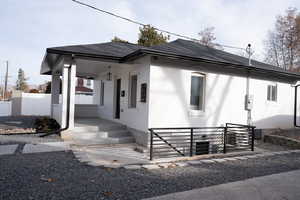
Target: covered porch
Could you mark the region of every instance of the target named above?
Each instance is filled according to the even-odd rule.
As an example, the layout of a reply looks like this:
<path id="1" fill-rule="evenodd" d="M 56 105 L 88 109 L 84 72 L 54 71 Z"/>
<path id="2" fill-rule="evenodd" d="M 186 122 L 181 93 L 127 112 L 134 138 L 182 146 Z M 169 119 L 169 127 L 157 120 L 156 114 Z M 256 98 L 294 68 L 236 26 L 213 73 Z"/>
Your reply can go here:
<path id="1" fill-rule="evenodd" d="M 146 132 L 148 128 L 148 105 L 146 100 L 140 101 L 142 84 L 144 90 L 147 90 L 147 84 L 149 80 L 149 67 L 150 59 L 149 57 L 129 63 L 124 63 L 112 58 L 99 58 L 95 56 L 84 56 L 75 54 L 67 55 L 62 52 L 48 52 L 48 50 L 42 64 L 42 74 L 51 75 L 51 117 L 55 119 L 60 124 L 62 129 L 77 135 L 86 134 L 86 137 L 92 138 L 95 132 L 102 138 L 105 131 L 98 127 L 89 137 L 90 130 L 83 130 L 82 126 L 90 127 L 95 126 L 104 123 L 111 124 L 110 122 L 119 124 L 126 128 L 126 131 L 120 129 L 118 134 L 112 134 L 114 137 L 118 136 L 123 137 L 127 136 L 128 131 L 134 135 L 142 133 L 139 139 L 139 143 L 144 146 L 147 145 L 148 136 Z M 93 103 L 88 105 L 86 104 L 76 104 L 75 96 L 76 78 L 93 79 Z M 135 142 L 133 138 L 122 138 L 119 143 Z M 97 141 L 102 144 L 104 141 Z M 115 141 L 115 137 L 111 141 Z"/>
<path id="2" fill-rule="evenodd" d="M 78 58 L 71 56 L 61 56 L 60 60 L 53 68 L 51 74 L 51 116 L 60 124 L 62 128 L 67 127 L 70 131 L 79 124 L 75 123 L 76 119 L 80 119 L 84 118 L 93 120 L 99 118 L 105 118 L 113 121 L 120 122 L 120 104 L 121 90 L 120 83 L 118 86 L 119 73 L 123 68 L 128 67 L 128 65 L 98 60 Z M 75 93 L 76 79 L 78 78 L 91 79 L 94 81 L 93 96 L 93 104 L 76 104 L 75 99 Z M 106 113 L 102 115 L 100 111 L 106 109 Z M 103 96 L 105 91 L 105 97 Z M 89 120 L 85 120 L 86 123 Z"/>

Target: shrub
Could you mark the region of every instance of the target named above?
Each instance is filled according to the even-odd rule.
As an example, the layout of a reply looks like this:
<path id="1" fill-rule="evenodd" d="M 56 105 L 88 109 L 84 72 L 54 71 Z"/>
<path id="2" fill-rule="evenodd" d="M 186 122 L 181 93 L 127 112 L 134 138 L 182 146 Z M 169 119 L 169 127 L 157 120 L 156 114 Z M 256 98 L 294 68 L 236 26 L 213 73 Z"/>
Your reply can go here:
<path id="1" fill-rule="evenodd" d="M 36 89 L 32 89 L 28 91 L 30 92 L 28 93 L 38 93 L 40 92 Z"/>
<path id="2" fill-rule="evenodd" d="M 37 133 L 46 132 L 48 132 L 60 129 L 60 125 L 55 121 L 57 120 L 47 117 L 40 117 L 35 120 L 34 126 L 36 130 Z"/>

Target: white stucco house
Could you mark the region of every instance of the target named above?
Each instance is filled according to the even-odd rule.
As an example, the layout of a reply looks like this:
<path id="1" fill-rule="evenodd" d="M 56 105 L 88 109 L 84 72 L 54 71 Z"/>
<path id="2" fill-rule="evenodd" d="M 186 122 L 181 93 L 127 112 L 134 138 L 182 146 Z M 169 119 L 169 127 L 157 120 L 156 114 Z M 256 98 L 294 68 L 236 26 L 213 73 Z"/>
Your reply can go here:
<path id="1" fill-rule="evenodd" d="M 104 119 L 125 125 L 134 137 L 136 142 L 142 145 L 148 145 L 148 128 L 161 127 L 221 126 L 228 122 L 243 124 L 251 124 L 261 129 L 274 128 L 294 128 L 294 86 L 300 78 L 300 73 L 292 72 L 253 60 L 249 66 L 249 59 L 205 46 L 192 41 L 179 39 L 168 43 L 147 48 L 135 44 L 116 42 L 48 48 L 41 67 L 41 74 L 52 76 L 52 116 L 64 127 L 68 125 L 68 129 L 76 131 L 76 121 L 85 118 L 85 122 L 98 118 Z M 94 104 L 88 106 L 74 104 L 75 77 L 94 79 Z M 60 77 L 62 77 L 62 100 L 58 98 Z"/>

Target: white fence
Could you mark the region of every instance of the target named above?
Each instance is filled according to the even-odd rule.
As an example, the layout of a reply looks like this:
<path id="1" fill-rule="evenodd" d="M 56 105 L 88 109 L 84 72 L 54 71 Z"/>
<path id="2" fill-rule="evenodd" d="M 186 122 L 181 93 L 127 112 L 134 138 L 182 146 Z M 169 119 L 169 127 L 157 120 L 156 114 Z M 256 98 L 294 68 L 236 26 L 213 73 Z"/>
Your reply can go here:
<path id="1" fill-rule="evenodd" d="M 47 94 L 25 93 L 17 93 L 15 94 L 14 94 L 11 102 L 5 102 L 5 103 L 10 105 L 4 105 L 6 106 L 8 111 L 7 111 L 3 109 L 2 108 L 0 103 L 0 116 L 7 116 L 12 115 L 16 116 L 21 115 L 34 115 L 47 116 L 51 115 L 51 94 Z M 76 95 L 75 98 L 75 104 L 92 104 L 93 102 L 93 96 L 85 95 Z M 61 95 L 60 98 L 61 100 Z"/>
<path id="2" fill-rule="evenodd" d="M 11 114 L 11 102 L 9 101 L 0 101 L 0 116 L 10 116 Z"/>

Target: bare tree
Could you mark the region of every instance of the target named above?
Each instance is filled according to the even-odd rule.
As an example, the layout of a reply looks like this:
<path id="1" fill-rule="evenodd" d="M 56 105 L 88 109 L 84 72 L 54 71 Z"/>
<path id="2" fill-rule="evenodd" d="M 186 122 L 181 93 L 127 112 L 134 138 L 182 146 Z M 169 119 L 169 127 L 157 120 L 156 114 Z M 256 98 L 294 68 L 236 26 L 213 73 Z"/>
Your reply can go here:
<path id="1" fill-rule="evenodd" d="M 218 49 L 222 49 L 221 45 L 218 44 L 214 41 L 216 40 L 215 33 L 214 34 L 215 27 L 211 26 L 213 27 L 207 27 L 203 29 L 203 30 L 198 33 L 199 37 L 200 35 L 200 40 L 198 42 L 203 45 L 214 48 Z"/>
<path id="2" fill-rule="evenodd" d="M 288 70 L 295 70 L 293 69 L 299 67 L 300 57 L 300 14 L 296 8 L 290 8 L 286 10 L 286 15 L 277 17 L 275 25 L 275 30 L 269 31 L 267 40 L 265 40 L 265 61 L 269 63 Z"/>

